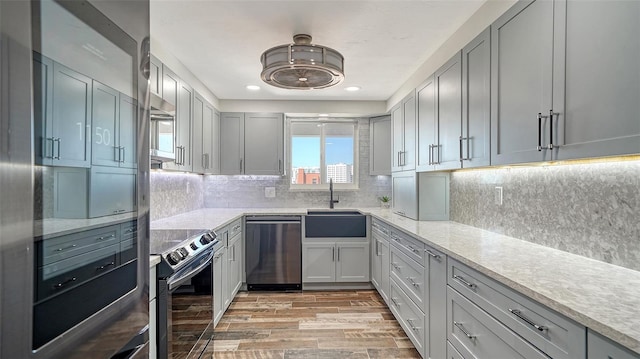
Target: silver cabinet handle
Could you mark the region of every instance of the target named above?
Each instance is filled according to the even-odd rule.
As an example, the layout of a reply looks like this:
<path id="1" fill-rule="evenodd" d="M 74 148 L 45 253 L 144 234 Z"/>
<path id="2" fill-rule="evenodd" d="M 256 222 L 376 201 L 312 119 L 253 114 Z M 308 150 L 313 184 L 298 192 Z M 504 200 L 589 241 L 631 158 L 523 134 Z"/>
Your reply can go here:
<path id="1" fill-rule="evenodd" d="M 332 250 L 332 261 L 335 262 L 335 247 L 333 247 Z"/>
<path id="2" fill-rule="evenodd" d="M 398 264 L 392 262 L 391 264 L 393 268 L 399 271 L 401 268 L 401 267 L 397 265 Z"/>
<path id="3" fill-rule="evenodd" d="M 414 247 L 410 245 L 406 246 L 414 253 L 419 254 L 420 252 L 420 251 L 414 248 Z"/>
<path id="4" fill-rule="evenodd" d="M 59 138 L 54 138 L 53 141 L 56 142 L 57 142 L 57 148 L 56 155 L 52 158 L 56 159 L 60 159 L 61 145 L 61 139 Z"/>
<path id="5" fill-rule="evenodd" d="M 408 322 L 410 326 L 413 331 L 417 331 L 421 328 L 420 327 L 416 327 L 414 324 L 414 319 L 407 319 L 407 323 Z"/>
<path id="6" fill-rule="evenodd" d="M 541 332 L 545 332 L 549 329 L 547 326 L 539 325 L 534 322 L 530 319 L 523 315 L 521 311 L 517 309 L 512 309 L 510 308 L 507 310 L 523 321 L 536 329 Z"/>
<path id="7" fill-rule="evenodd" d="M 476 338 L 476 336 L 469 333 L 464 327 L 462 323 L 454 321 L 454 325 L 459 328 L 462 332 L 468 339 L 475 340 Z"/>
<path id="8" fill-rule="evenodd" d="M 429 147 L 428 152 L 428 165 L 433 165 L 432 154 L 432 149 L 433 145 L 430 144 L 428 147 Z"/>
<path id="9" fill-rule="evenodd" d="M 410 282 L 413 287 L 418 288 L 419 286 L 419 284 L 415 282 L 413 278 L 411 277 L 406 277 L 409 282 Z"/>
<path id="10" fill-rule="evenodd" d="M 464 137 L 460 136 L 459 138 L 460 142 L 460 161 L 471 160 L 469 156 L 469 142 L 471 137 Z M 466 156 L 467 157 L 463 156 L 463 141 L 466 141 L 467 146 L 466 151 Z"/>
<path id="11" fill-rule="evenodd" d="M 182 146 L 182 159 L 181 164 L 184 165 L 185 165 L 186 161 L 186 147 L 184 146 Z"/>
<path id="12" fill-rule="evenodd" d="M 68 279 L 65 281 L 58 283 L 53 286 L 55 288 L 53 289 L 58 289 L 64 287 L 64 286 L 77 280 L 77 278 L 75 277 L 71 277 L 73 278 Z"/>
<path id="13" fill-rule="evenodd" d="M 60 252 L 70 249 L 77 247 L 77 246 L 78 245 L 74 244 L 66 247 L 59 248 L 55 250 L 56 252 Z"/>
<path id="14" fill-rule="evenodd" d="M 203 169 L 207 169 L 207 159 L 206 161 L 207 154 L 202 154 L 201 159 L 201 165 Z"/>
<path id="15" fill-rule="evenodd" d="M 397 301 L 397 298 L 394 298 L 392 297 L 390 298 L 394 305 L 397 307 L 400 305 Z"/>
<path id="16" fill-rule="evenodd" d="M 542 151 L 542 136 L 541 138 L 542 132 L 542 119 L 543 117 L 541 113 L 538 113 L 537 115 L 538 127 L 538 140 L 537 151 Z"/>
<path id="17" fill-rule="evenodd" d="M 112 262 L 105 264 L 96 268 L 97 271 L 103 270 L 110 266 L 114 266 L 115 264 L 116 263 L 112 261 Z"/>
<path id="18" fill-rule="evenodd" d="M 400 238 L 394 235 L 391 235 L 391 237 L 394 241 L 399 242 L 400 242 Z"/>
<path id="19" fill-rule="evenodd" d="M 380 256 L 381 254 L 380 255 L 379 244 L 380 243 L 377 239 L 376 241 L 375 248 L 376 256 Z"/>
<path id="20" fill-rule="evenodd" d="M 278 173 L 282 173 L 283 172 L 282 169 L 282 160 L 279 159 L 278 162 Z"/>
<path id="21" fill-rule="evenodd" d="M 338 247 L 337 250 L 337 260 L 340 261 L 340 247 Z"/>
<path id="22" fill-rule="evenodd" d="M 548 149 L 550 150 L 554 149 L 553 138 L 553 121 L 554 115 L 559 116 L 559 113 L 554 113 L 552 109 L 549 112 L 549 134 L 550 132 L 549 138 L 549 142 Z"/>
<path id="23" fill-rule="evenodd" d="M 46 137 L 43 142 L 42 145 L 42 149 L 43 155 L 42 153 L 43 158 L 54 158 L 55 144 L 55 139 L 52 137 Z M 51 146 L 50 150 L 51 150 L 50 154 L 48 154 L 47 149 L 47 142 L 51 140 Z"/>
<path id="24" fill-rule="evenodd" d="M 240 168 L 240 172 L 242 173 L 243 169 L 243 159 L 240 159 L 240 166 L 239 164 Z"/>
<path id="25" fill-rule="evenodd" d="M 427 254 L 435 259 L 438 259 L 438 261 L 441 257 L 441 255 L 435 253 L 428 249 L 425 250 L 425 251 Z"/>
<path id="26" fill-rule="evenodd" d="M 454 275 L 453 278 L 457 280 L 466 286 L 472 289 L 474 289 L 477 287 L 476 284 L 466 281 L 465 278 L 462 277 L 457 275 Z"/>

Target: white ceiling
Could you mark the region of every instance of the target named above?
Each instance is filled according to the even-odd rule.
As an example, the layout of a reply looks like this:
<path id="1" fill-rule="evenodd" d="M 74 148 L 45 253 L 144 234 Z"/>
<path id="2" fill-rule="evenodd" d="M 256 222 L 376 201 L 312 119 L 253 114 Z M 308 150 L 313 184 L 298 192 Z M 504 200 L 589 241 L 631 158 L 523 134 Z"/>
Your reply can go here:
<path id="1" fill-rule="evenodd" d="M 349 0 L 335 1 L 301 0 L 265 1 L 255 0 L 151 0 L 151 36 L 176 57 L 220 99 L 269 100 L 366 100 L 383 101 L 388 99 L 446 39 L 451 36 L 486 0 Z M 298 33 L 312 34 L 313 43 L 331 47 L 342 53 L 345 58 L 345 81 L 334 88 L 308 91 L 279 89 L 265 84 L 260 80 L 260 56 L 265 49 L 292 42 L 292 36 Z M 244 87 L 249 84 L 260 85 L 261 91 L 250 91 Z M 363 88 L 356 93 L 343 90 L 349 85 Z"/>

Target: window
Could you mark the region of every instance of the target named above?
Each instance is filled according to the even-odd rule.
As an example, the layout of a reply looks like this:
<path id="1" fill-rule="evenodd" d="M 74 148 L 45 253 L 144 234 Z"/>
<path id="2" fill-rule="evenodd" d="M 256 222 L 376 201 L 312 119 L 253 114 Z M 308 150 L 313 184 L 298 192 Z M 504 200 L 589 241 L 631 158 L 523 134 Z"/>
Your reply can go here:
<path id="1" fill-rule="evenodd" d="M 290 144 L 291 188 L 324 188 L 331 178 L 337 188 L 357 188 L 357 159 L 355 155 L 357 147 L 357 121 L 336 121 L 298 120 L 292 119 L 290 123 Z"/>

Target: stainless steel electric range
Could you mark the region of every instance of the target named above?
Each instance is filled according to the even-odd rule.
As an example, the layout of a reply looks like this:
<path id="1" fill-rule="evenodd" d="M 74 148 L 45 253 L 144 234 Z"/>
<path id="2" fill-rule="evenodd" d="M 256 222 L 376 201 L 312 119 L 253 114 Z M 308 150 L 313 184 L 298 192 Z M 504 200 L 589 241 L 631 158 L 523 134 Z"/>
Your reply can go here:
<path id="1" fill-rule="evenodd" d="M 201 358 L 213 336 L 213 271 L 212 260 L 214 253 L 222 244 L 213 231 L 205 229 L 198 230 L 150 230 L 150 253 L 160 255 L 161 261 L 157 268 L 158 278 L 157 309 L 158 337 L 158 357 L 162 359 L 167 358 Z"/>

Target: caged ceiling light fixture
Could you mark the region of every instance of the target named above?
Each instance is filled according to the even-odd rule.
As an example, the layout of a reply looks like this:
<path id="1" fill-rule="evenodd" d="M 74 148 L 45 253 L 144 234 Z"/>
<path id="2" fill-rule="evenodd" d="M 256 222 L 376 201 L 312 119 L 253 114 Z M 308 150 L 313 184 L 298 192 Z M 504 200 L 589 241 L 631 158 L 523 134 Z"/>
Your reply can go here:
<path id="1" fill-rule="evenodd" d="M 304 34 L 293 35 L 293 44 L 277 46 L 267 50 L 261 55 L 261 61 L 263 68 L 261 75 L 263 81 L 273 86 L 288 89 L 301 89 L 306 90 L 327 88 L 341 83 L 344 79 L 344 57 L 337 51 L 324 46 L 311 44 L 312 36 Z"/>

